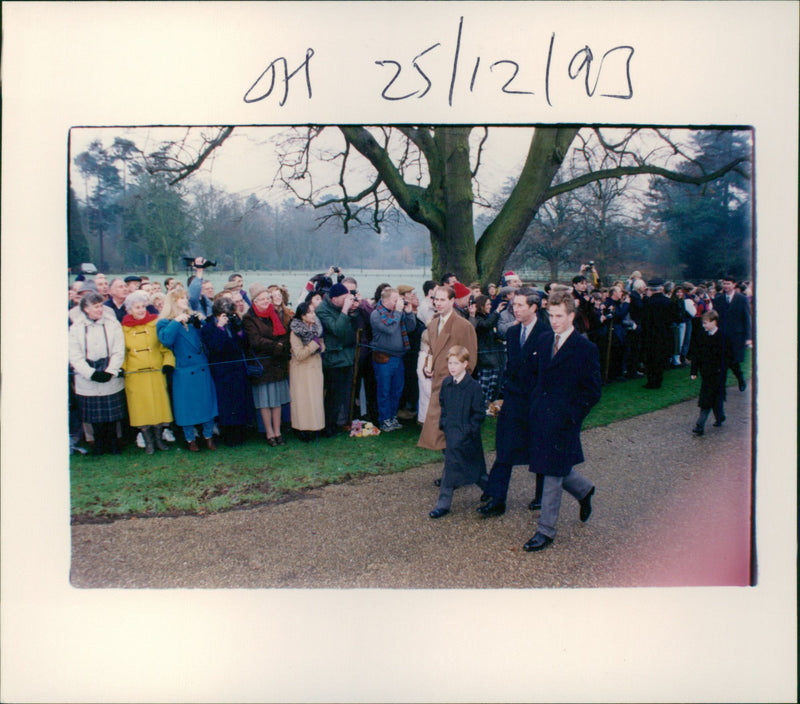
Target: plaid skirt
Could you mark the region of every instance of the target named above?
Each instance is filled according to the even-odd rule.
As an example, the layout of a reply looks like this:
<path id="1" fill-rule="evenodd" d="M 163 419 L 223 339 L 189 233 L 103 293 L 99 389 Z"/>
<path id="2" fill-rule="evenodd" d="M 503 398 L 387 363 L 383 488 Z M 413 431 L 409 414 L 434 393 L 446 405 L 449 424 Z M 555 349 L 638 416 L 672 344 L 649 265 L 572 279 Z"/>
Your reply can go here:
<path id="1" fill-rule="evenodd" d="M 488 406 L 488 404 L 497 399 L 499 391 L 499 384 L 501 376 L 501 370 L 492 368 L 480 368 L 477 373 L 477 379 L 483 392 L 484 404 Z"/>
<path id="2" fill-rule="evenodd" d="M 78 400 L 81 414 L 81 420 L 86 423 L 94 423 L 113 422 L 125 418 L 126 412 L 126 401 L 124 389 L 114 394 L 99 396 L 78 396 Z"/>

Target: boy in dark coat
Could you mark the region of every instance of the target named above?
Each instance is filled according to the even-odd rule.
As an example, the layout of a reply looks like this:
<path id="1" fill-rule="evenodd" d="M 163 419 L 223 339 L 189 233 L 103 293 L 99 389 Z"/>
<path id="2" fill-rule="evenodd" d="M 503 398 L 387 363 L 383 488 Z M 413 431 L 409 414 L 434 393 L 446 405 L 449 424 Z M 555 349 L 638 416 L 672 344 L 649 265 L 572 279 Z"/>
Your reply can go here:
<path id="1" fill-rule="evenodd" d="M 732 348 L 724 343 L 724 337 L 718 327 L 719 314 L 714 309 L 703 314 L 702 319 L 703 332 L 696 336 L 689 353 L 691 361 L 691 379 L 697 379 L 698 370 L 702 379 L 698 405 L 701 410 L 692 432 L 698 436 L 703 436 L 705 423 L 712 409 L 715 417 L 714 427 L 720 427 L 725 419 L 724 411 L 725 389 L 725 371 L 733 360 Z"/>
<path id="2" fill-rule="evenodd" d="M 437 506 L 428 514 L 433 520 L 449 513 L 454 489 L 458 486 L 475 483 L 484 491 L 488 481 L 480 431 L 485 412 L 482 390 L 479 383 L 468 374 L 469 352 L 464 346 L 453 346 L 448 351 L 448 369 L 450 376 L 443 381 L 439 397 L 441 408 L 439 427 L 445 434 L 444 467 Z"/>

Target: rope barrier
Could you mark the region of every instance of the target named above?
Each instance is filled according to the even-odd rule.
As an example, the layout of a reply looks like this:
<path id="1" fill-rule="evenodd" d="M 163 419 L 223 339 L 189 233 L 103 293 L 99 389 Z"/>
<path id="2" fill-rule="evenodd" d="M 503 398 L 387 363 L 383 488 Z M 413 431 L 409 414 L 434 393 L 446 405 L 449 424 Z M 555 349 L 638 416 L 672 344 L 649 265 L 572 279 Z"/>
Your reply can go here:
<path id="1" fill-rule="evenodd" d="M 231 364 L 245 364 L 248 362 L 257 361 L 261 362 L 271 359 L 271 356 L 262 356 L 260 357 L 247 357 L 246 360 L 242 358 L 231 360 L 225 360 L 214 362 L 209 361 L 191 366 L 194 367 L 206 366 L 213 367 Z M 163 373 L 161 368 L 148 368 L 139 370 L 127 371 L 123 370 L 124 372 L 123 376 L 144 373 Z M 496 354 L 500 352 L 505 352 L 505 350 L 478 350 L 478 356 L 486 354 Z M 369 344 L 361 344 L 359 348 L 371 351 L 377 348 Z M 74 370 L 70 369 L 68 374 L 73 375 L 77 374 Z M 190 368 L 184 366 L 183 369 Z"/>

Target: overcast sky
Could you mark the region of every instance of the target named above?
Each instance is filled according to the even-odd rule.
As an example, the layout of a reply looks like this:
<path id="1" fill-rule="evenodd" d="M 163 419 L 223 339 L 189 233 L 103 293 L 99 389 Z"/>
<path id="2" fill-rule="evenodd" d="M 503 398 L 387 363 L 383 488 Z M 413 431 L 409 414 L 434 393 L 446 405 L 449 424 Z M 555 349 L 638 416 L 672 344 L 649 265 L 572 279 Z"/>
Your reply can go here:
<path id="1" fill-rule="evenodd" d="M 243 197 L 253 193 L 262 199 L 279 202 L 287 196 L 283 191 L 270 194 L 268 188 L 277 170 L 275 146 L 271 140 L 286 127 L 252 127 L 236 127 L 230 137 L 210 155 L 200 170 L 191 176 L 191 180 L 199 180 Z M 483 192 L 486 196 L 502 187 L 506 179 L 519 173 L 532 135 L 532 128 L 520 127 L 492 127 L 484 151 L 480 170 L 481 182 L 489 192 Z M 116 137 L 128 138 L 146 153 L 155 149 L 162 140 L 183 139 L 187 131 L 185 127 L 133 127 L 125 128 L 109 127 L 105 128 L 74 128 L 71 132 L 71 174 L 78 196 L 83 197 L 83 178 L 74 166 L 74 157 L 86 149 L 93 140 L 98 139 L 108 148 Z M 210 136 L 216 135 L 216 128 L 206 128 L 205 133 Z M 476 129 L 473 136 L 477 141 L 483 133 Z M 193 128 L 192 133 L 199 134 L 200 128 Z"/>

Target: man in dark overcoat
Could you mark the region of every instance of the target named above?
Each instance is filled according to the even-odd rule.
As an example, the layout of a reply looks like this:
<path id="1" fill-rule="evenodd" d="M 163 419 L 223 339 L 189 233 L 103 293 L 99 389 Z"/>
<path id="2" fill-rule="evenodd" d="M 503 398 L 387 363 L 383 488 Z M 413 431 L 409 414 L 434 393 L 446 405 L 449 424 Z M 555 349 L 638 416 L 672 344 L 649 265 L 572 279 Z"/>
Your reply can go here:
<path id="1" fill-rule="evenodd" d="M 672 324 L 679 322 L 675 308 L 671 300 L 664 293 L 664 281 L 658 277 L 648 281 L 648 297 L 643 301 L 641 341 L 647 379 L 644 389 L 657 389 L 661 387 L 665 366 L 671 354 L 673 342 Z"/>
<path id="2" fill-rule="evenodd" d="M 544 475 L 542 505 L 536 533 L 523 547 L 528 552 L 539 551 L 551 544 L 555 536 L 563 489 L 571 494 L 580 504 L 579 519 L 584 522 L 591 516 L 591 498 L 595 491 L 594 484 L 577 472 L 573 466 L 584 461 L 580 437 L 581 425 L 588 412 L 600 399 L 602 386 L 598 351 L 596 346 L 577 333 L 573 325 L 575 314 L 575 301 L 569 292 L 559 291 L 551 294 L 548 306 L 552 331 L 541 336 L 536 347 L 536 384 L 531 399 L 529 421 L 535 432 L 531 434 L 530 470 Z"/>
<path id="3" fill-rule="evenodd" d="M 550 330 L 549 322 L 539 319 L 538 312 L 541 301 L 539 293 L 532 288 L 520 288 L 515 294 L 512 306 L 517 323 L 508 329 L 506 337 L 507 360 L 502 383 L 503 402 L 498 416 L 496 432 L 496 458 L 490 472 L 486 494 L 490 497 L 488 503 L 478 508 L 478 512 L 485 517 L 502 515 L 505 511 L 505 505 L 512 469 L 515 464 L 529 464 L 529 440 L 530 432 L 528 419 L 530 395 L 535 383 L 536 344 L 541 335 Z M 535 496 L 529 507 L 533 511 L 541 508 L 542 478 L 537 475 Z"/>
<path id="4" fill-rule="evenodd" d="M 719 326 L 725 342 L 730 348 L 732 360 L 726 367 L 725 378 L 727 378 L 727 368 L 731 369 L 737 379 L 740 391 L 744 391 L 746 386 L 743 374 L 739 365 L 744 361 L 744 349 L 752 345 L 751 320 L 750 305 L 746 296 L 736 291 L 736 281 L 731 275 L 725 275 L 722 280 L 723 291 L 715 296 L 713 303 L 713 308 L 720 315 Z"/>

